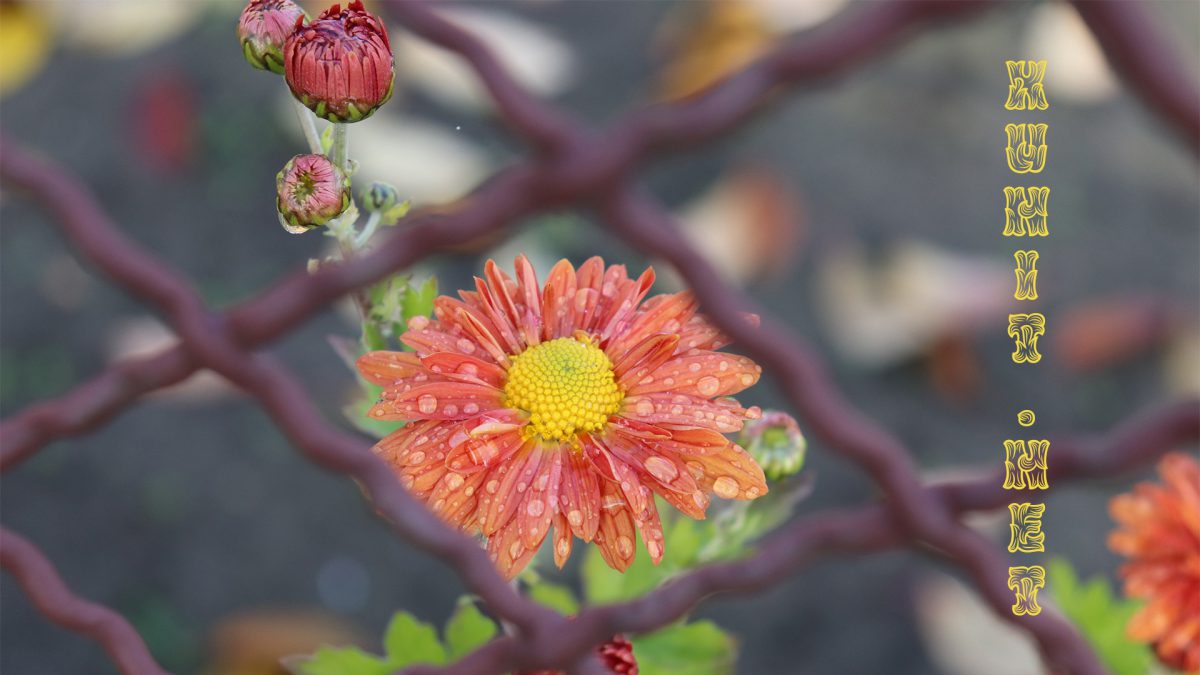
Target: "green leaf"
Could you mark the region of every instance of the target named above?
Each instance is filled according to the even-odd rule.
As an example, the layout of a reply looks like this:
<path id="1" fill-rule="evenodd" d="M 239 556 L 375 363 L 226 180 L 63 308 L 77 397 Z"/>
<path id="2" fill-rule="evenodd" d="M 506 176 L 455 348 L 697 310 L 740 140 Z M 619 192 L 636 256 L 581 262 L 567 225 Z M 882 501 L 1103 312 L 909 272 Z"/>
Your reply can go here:
<path id="1" fill-rule="evenodd" d="M 675 675 L 728 675 L 734 672 L 737 649 L 736 641 L 710 621 L 698 621 L 691 623 L 678 623 L 648 635 L 633 637 L 634 655 L 638 662 L 640 671 L 649 674 L 661 673 Z"/>
<path id="2" fill-rule="evenodd" d="M 471 598 L 464 597 L 459 600 L 458 607 L 447 623 L 445 629 L 445 638 L 450 660 L 455 660 L 479 647 L 492 639 L 498 631 L 496 624 L 480 612 Z"/>
<path id="3" fill-rule="evenodd" d="M 381 658 L 354 647 L 335 648 L 331 647 L 322 647 L 310 657 L 288 660 L 288 667 L 299 675 L 389 675 L 394 669 L 388 662 Z"/>
<path id="4" fill-rule="evenodd" d="M 436 277 L 430 276 L 418 287 L 410 283 L 406 286 L 401 303 L 403 323 L 407 325 L 408 320 L 418 316 L 429 316 L 433 311 L 434 301 L 437 295 L 438 287 Z"/>
<path id="5" fill-rule="evenodd" d="M 435 629 L 430 625 L 419 621 L 405 611 L 399 611 L 394 615 L 385 632 L 384 645 L 390 667 L 397 668 L 419 663 L 441 665 L 446 662 L 446 652 L 439 640 Z"/>
<path id="6" fill-rule="evenodd" d="M 1138 603 L 1116 597 L 1106 580 L 1098 577 L 1082 583 L 1071 564 L 1063 559 L 1055 558 L 1046 565 L 1047 590 L 1061 610 L 1081 631 L 1110 670 L 1117 675 L 1142 675 L 1150 671 L 1154 658 L 1148 646 L 1130 640 L 1126 635 L 1126 626 L 1139 607 Z"/>
<path id="7" fill-rule="evenodd" d="M 565 615 L 573 615 L 579 612 L 579 604 L 571 590 L 567 587 L 546 582 L 540 581 L 529 586 L 528 594 L 531 599 L 543 605 L 551 608 Z"/>

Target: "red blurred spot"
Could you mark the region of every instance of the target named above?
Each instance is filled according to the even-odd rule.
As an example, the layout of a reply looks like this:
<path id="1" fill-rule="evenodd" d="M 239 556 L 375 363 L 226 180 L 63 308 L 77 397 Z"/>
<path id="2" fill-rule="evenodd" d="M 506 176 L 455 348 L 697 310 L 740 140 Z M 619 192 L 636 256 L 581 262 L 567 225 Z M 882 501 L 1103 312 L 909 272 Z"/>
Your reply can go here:
<path id="1" fill-rule="evenodd" d="M 153 169 L 174 172 L 182 171 L 191 164 L 197 148 L 197 119 L 195 90 L 184 74 L 176 69 L 152 74 L 140 83 L 133 97 L 134 105 L 130 119 L 134 122 L 131 130 L 133 147 L 138 156 Z"/>

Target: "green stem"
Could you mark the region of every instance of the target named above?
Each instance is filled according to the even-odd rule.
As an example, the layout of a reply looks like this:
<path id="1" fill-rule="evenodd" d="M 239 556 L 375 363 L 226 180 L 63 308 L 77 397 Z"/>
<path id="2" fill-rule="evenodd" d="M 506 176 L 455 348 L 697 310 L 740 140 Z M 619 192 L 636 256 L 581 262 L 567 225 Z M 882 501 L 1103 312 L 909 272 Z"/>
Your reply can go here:
<path id="1" fill-rule="evenodd" d="M 330 160 L 340 169 L 345 173 L 349 172 L 348 159 L 348 125 L 344 124 L 334 123 L 333 130 L 332 144 L 330 150 Z"/>
<path id="2" fill-rule="evenodd" d="M 354 247 L 359 250 L 366 245 L 377 228 L 382 218 L 382 213 L 378 211 L 374 211 L 369 214 L 367 221 L 362 230 L 357 236 L 354 242 Z"/>
<path id="3" fill-rule="evenodd" d="M 293 99 L 293 103 L 295 107 L 296 113 L 311 153 L 314 154 L 322 154 L 323 150 L 321 140 L 315 124 L 315 118 L 311 112 L 301 103 L 297 100 Z"/>

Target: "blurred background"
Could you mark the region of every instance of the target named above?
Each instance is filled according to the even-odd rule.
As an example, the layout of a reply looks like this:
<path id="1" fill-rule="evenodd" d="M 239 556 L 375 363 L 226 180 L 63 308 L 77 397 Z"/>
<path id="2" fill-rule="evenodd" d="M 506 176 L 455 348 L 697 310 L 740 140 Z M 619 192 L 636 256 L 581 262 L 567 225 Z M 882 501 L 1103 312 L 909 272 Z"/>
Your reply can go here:
<path id="1" fill-rule="evenodd" d="M 796 89 L 738 131 L 710 145 L 653 163 L 643 175 L 721 272 L 821 349 L 850 400 L 904 440 L 931 479 L 1002 462 L 1002 440 L 1017 435 L 1016 412 L 1035 409 L 1038 431 L 1101 432 L 1140 407 L 1200 390 L 1200 185 L 1195 154 L 1119 82 L 1074 10 L 1065 4 L 1012 2 L 961 22 L 926 30 L 841 79 Z M 271 673 L 274 654 L 307 651 L 325 641 L 376 644 L 389 615 L 399 607 L 440 625 L 463 589 L 451 571 L 391 536 L 348 479 L 323 473 L 298 456 L 256 407 L 213 376 L 201 374 L 125 413 L 93 435 L 55 444 L 4 478 L 0 502 L 4 522 L 43 548 L 76 593 L 116 608 L 137 626 L 162 664 L 178 672 Z M 282 79 L 246 66 L 234 32 L 240 2 L 129 0 L 0 1 L 0 120 L 5 134 L 77 172 L 127 235 L 186 274 L 213 307 L 230 307 L 323 253 L 329 238 L 288 235 L 275 222 L 274 173 L 304 147 Z M 600 125 L 642 104 L 691 94 L 793 32 L 818 31 L 862 8 L 842 0 L 607 3 L 585 0 L 443 4 L 447 14 L 481 36 L 529 89 Z M 699 609 L 740 640 L 739 673 L 1040 673 L 1028 639 L 1000 625 L 948 569 L 906 550 L 875 556 L 824 561 L 767 594 L 710 601 Z M 171 335 L 144 307 L 110 287 L 67 247 L 47 215 L 7 190 L 0 197 L 0 405 L 5 416 L 69 388 L 119 358 L 160 349 Z M 454 201 L 523 151 L 495 120 L 477 82 L 457 59 L 392 26 L 398 73 L 396 97 L 371 119 L 352 126 L 350 148 L 367 179 L 386 179 L 418 207 Z M 615 241 L 584 214 L 560 213 L 523 223 L 510 238 L 471 242 L 412 269 L 417 278 L 436 273 L 443 290 L 462 288 L 490 255 L 508 264 L 523 250 L 544 273 L 561 256 L 579 262 L 595 253 L 638 270 L 653 261 Z M 1039 309 L 1049 317 L 1043 364 L 1032 368 L 1012 365 L 1005 317 L 1012 308 L 1014 240 L 1002 237 L 1004 185 L 1050 185 L 1049 238 L 1040 241 Z M 113 669 L 98 646 L 49 624 L 5 575 L 0 669 L 7 673 L 109 673 Z M 1114 577 L 1118 561 L 1106 548 L 1107 500 L 1139 476 L 1057 488 L 1047 499 L 1047 556 L 1065 557 L 1084 576 Z M 357 334 L 352 312 L 333 307 L 270 349 L 296 370 L 329 419 L 340 423 L 355 381 L 330 348 L 327 336 Z M 816 488 L 799 513 L 873 499 L 874 487 L 855 468 L 815 442 L 808 457 Z M 1049 122 L 1049 168 L 1034 181 L 1009 173 L 1003 156 L 1005 122 Z M 1200 70 L 1200 3 L 1147 2 L 1148 10 L 1193 78 Z M 1005 59 L 1046 58 L 1048 112 L 1007 113 Z M 1002 546 L 1008 540 L 1006 512 L 970 521 Z M 742 400 L 769 408 L 781 404 L 769 375 Z M 661 265 L 660 291 L 677 290 L 679 281 Z"/>

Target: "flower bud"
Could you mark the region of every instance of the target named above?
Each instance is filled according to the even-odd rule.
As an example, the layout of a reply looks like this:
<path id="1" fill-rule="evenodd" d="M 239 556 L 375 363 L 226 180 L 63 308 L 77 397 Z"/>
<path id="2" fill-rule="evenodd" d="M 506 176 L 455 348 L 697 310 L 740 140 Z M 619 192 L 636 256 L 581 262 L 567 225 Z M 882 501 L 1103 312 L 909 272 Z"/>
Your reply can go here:
<path id="1" fill-rule="evenodd" d="M 787 414 L 779 411 L 767 411 L 757 420 L 748 422 L 739 436 L 739 442 L 752 456 L 770 480 L 779 480 L 795 474 L 803 467 L 807 442 L 794 418 Z"/>
<path id="2" fill-rule="evenodd" d="M 291 0 L 250 0 L 240 16 L 238 27 L 238 34 L 246 60 L 256 68 L 267 70 L 280 74 L 284 72 L 283 48 L 287 39 L 307 17 L 303 9 Z"/>
<path id="3" fill-rule="evenodd" d="M 617 634 L 610 640 L 599 646 L 596 650 L 605 672 L 615 675 L 639 675 L 638 664 L 633 652 L 633 644 L 622 634 Z M 563 671 L 544 670 L 540 671 L 526 671 L 515 675 L 565 675 Z"/>
<path id="4" fill-rule="evenodd" d="M 394 207 L 398 202 L 398 194 L 395 187 L 386 183 L 376 181 L 360 193 L 360 197 L 364 210 L 371 212 L 379 211 L 384 212 Z"/>
<path id="5" fill-rule="evenodd" d="M 393 94 L 394 61 L 385 27 L 379 19 L 365 10 L 360 0 L 353 0 L 344 10 L 335 4 L 306 26 L 298 25 L 284 45 L 284 74 L 293 95 L 318 116 L 333 122 L 354 122 L 368 117 Z"/>
<path id="6" fill-rule="evenodd" d="M 307 154 L 293 157 L 277 175 L 277 207 L 281 224 L 290 233 L 301 233 L 320 226 L 344 212 L 350 204 L 350 179 L 324 155 Z"/>

